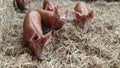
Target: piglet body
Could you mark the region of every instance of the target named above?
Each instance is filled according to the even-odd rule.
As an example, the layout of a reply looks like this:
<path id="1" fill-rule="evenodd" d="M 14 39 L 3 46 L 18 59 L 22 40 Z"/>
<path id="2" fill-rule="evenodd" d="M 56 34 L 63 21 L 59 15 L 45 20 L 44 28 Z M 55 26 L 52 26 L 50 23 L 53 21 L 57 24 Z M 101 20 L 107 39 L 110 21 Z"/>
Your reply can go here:
<path id="1" fill-rule="evenodd" d="M 42 23 L 47 26 L 49 26 L 52 30 L 56 29 L 55 30 L 61 29 L 59 28 L 63 28 L 61 27 L 65 24 L 66 20 L 67 22 L 68 10 L 63 11 L 65 12 L 59 10 L 58 7 L 54 7 L 53 11 L 42 10 L 38 10 L 38 11 L 40 14 L 42 19 Z"/>
<path id="2" fill-rule="evenodd" d="M 37 58 L 42 59 L 44 58 L 43 55 L 44 57 L 43 53 L 43 49 L 46 42 L 50 37 L 51 36 L 51 32 L 50 32 L 45 35 L 44 36 L 42 31 L 41 24 L 41 17 L 39 13 L 35 11 L 30 11 L 32 12 L 28 12 L 25 17 L 23 25 L 23 31 L 24 29 L 23 36 L 25 44 L 29 46 L 32 51 L 36 56 Z"/>
<path id="3" fill-rule="evenodd" d="M 21 11 L 29 9 L 28 8 L 28 6 L 31 1 L 32 0 L 13 0 L 13 4 L 15 8 L 16 11 L 17 9 L 17 8 L 21 10 Z"/>
<path id="4" fill-rule="evenodd" d="M 50 11 L 53 11 L 55 5 L 54 4 L 52 1 L 53 0 L 44 0 L 43 5 L 43 9 Z"/>
<path id="5" fill-rule="evenodd" d="M 82 28 L 83 32 L 87 32 L 88 29 L 90 24 L 91 24 L 91 20 L 93 19 L 94 15 L 94 11 L 93 10 L 89 11 L 86 3 L 84 2 L 78 2 L 75 7 L 74 10 L 75 10 L 74 15 L 76 20 L 81 28 Z"/>

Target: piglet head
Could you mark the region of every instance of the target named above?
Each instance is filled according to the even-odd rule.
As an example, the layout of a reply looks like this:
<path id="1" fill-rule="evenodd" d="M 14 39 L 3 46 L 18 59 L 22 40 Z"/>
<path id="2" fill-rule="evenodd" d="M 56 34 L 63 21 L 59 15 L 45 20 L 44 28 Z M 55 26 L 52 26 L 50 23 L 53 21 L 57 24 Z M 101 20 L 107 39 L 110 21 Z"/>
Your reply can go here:
<path id="1" fill-rule="evenodd" d="M 74 14 L 75 18 L 78 22 L 80 26 L 80 27 L 84 30 L 82 31 L 86 33 L 88 29 L 90 24 L 91 24 L 91 22 L 94 17 L 94 11 L 92 10 L 86 15 L 80 14 L 79 12 L 75 12 Z"/>
<path id="2" fill-rule="evenodd" d="M 69 14 L 68 9 L 64 11 L 59 10 L 59 8 L 60 7 L 56 6 L 55 7 L 53 10 L 53 15 L 55 19 L 55 23 L 54 24 L 56 30 L 60 29 L 65 23 L 67 20 L 68 14 L 68 12 Z"/>
<path id="3" fill-rule="evenodd" d="M 46 42 L 50 37 L 51 36 L 51 32 L 50 32 L 45 35 L 41 37 L 36 33 L 34 33 L 32 37 L 30 39 L 30 44 L 29 44 L 32 51 L 36 56 L 38 59 L 43 60 L 44 58 L 43 49 Z"/>
<path id="4" fill-rule="evenodd" d="M 28 8 L 28 4 L 32 1 L 30 0 L 22 0 L 22 2 L 26 10 Z"/>

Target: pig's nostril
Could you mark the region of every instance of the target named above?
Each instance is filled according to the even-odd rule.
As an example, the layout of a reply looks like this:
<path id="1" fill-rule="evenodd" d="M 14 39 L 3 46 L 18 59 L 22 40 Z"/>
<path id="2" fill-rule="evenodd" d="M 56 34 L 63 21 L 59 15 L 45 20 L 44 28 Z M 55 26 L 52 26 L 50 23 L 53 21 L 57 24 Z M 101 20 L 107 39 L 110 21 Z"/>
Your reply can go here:
<path id="1" fill-rule="evenodd" d="M 63 18 L 60 20 L 65 21 L 65 19 Z"/>

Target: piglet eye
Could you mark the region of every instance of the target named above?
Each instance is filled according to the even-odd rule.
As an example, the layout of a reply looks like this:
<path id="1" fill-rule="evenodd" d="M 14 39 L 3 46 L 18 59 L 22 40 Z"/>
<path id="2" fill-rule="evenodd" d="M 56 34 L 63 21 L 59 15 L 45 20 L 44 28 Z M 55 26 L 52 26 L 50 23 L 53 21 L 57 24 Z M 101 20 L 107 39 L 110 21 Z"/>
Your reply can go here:
<path id="1" fill-rule="evenodd" d="M 58 19 L 60 16 L 61 15 L 57 15 Z"/>

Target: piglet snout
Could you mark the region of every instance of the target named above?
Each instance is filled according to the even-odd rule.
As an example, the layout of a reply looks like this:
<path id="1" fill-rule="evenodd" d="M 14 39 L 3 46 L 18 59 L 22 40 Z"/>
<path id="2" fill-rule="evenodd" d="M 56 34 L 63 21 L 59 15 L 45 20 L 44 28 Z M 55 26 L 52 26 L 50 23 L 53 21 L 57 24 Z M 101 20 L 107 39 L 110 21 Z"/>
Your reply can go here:
<path id="1" fill-rule="evenodd" d="M 66 21 L 66 18 L 62 18 L 59 20 L 63 23 L 67 22 Z"/>
<path id="2" fill-rule="evenodd" d="M 42 52 L 38 57 L 38 59 L 42 61 L 43 60 L 45 59 L 45 56 Z"/>

